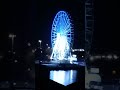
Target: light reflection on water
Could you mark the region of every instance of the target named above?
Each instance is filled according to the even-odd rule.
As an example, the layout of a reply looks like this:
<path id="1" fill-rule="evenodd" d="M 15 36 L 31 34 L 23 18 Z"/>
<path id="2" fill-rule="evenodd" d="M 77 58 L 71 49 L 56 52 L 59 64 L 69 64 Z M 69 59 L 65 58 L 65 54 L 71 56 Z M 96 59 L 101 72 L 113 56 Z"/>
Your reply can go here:
<path id="1" fill-rule="evenodd" d="M 77 70 L 51 70 L 50 73 L 50 79 L 65 86 L 66 86 L 75 82 L 76 82 L 77 78 Z"/>

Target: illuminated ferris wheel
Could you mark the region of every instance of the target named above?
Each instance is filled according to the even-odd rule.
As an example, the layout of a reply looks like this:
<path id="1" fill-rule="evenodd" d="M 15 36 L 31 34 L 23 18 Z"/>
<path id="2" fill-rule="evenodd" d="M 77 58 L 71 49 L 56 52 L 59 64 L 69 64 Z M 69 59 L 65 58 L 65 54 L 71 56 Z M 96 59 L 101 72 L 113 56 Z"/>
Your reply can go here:
<path id="1" fill-rule="evenodd" d="M 52 57 L 51 55 L 52 59 L 62 60 L 63 59 L 67 59 L 70 54 L 70 49 L 72 48 L 73 44 L 73 36 L 74 36 L 72 24 L 70 19 L 70 15 L 68 15 L 68 13 L 64 11 L 59 11 L 56 15 L 53 21 L 51 33 L 51 43 L 53 50 Z"/>

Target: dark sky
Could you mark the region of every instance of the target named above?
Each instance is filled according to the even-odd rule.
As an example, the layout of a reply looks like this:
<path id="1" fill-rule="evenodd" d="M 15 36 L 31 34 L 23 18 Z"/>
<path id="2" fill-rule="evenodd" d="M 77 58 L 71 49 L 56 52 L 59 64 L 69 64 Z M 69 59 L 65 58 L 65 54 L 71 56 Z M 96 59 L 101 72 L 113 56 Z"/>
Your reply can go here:
<path id="1" fill-rule="evenodd" d="M 24 49 L 24 47 L 27 42 L 31 42 L 34 45 L 36 45 L 38 39 L 42 39 L 44 43 L 49 43 L 50 45 L 50 37 L 52 22 L 54 18 L 56 13 L 60 10 L 67 10 L 70 15 L 73 21 L 75 36 L 74 45 L 76 48 L 81 47 L 83 47 L 84 44 L 80 44 L 83 42 L 84 24 L 84 5 L 83 0 L 57 0 L 11 0 L 7 1 L 3 0 L 2 5 L 1 21 L 0 22 L 2 23 L 0 29 L 0 50 L 2 51 L 7 50 L 10 45 L 10 39 L 8 38 L 8 34 L 10 33 L 14 33 L 18 36 L 15 39 L 15 45 L 17 49 Z M 119 48 L 118 42 L 119 40 L 118 36 L 119 36 L 118 30 L 119 30 L 117 22 L 118 21 L 117 10 L 117 4 L 116 0 L 95 0 L 94 7 L 95 7 L 94 12 L 95 10 L 95 29 L 93 37 L 93 43 L 92 47 L 95 48 L 107 48 L 112 50 L 116 49 L 120 49 Z"/>
<path id="2" fill-rule="evenodd" d="M 80 41 L 79 36 L 81 36 L 84 30 L 84 7 L 83 9 L 84 5 L 84 2 L 79 0 L 72 1 L 68 0 L 54 0 L 48 1 L 50 0 L 45 0 L 45 1 L 41 3 L 39 0 L 37 3 L 37 12 L 38 28 L 37 27 L 38 31 L 39 32 L 40 28 L 42 33 L 41 36 L 42 40 L 44 37 L 45 42 L 48 42 L 48 39 L 50 44 L 50 37 L 52 25 L 52 23 L 54 19 L 54 18 L 58 11 L 62 10 L 66 11 L 70 14 L 73 25 L 75 35 L 74 35 L 75 37 L 73 38 L 78 38 L 74 40 L 74 46 L 76 47 L 80 46 L 79 47 L 83 45 L 80 45 Z M 39 36 L 41 34 L 38 34 L 38 35 Z"/>
<path id="3" fill-rule="evenodd" d="M 118 13 L 119 9 L 118 11 L 118 1 L 116 0 L 95 0 L 95 9 L 94 7 L 95 12 L 94 10 L 95 16 L 95 29 L 93 39 L 93 48 L 95 47 L 99 48 L 108 49 L 112 51 L 117 50 L 119 51 L 120 50 L 119 45 L 120 47 L 119 42 L 119 33 L 120 27 L 119 29 L 119 25 L 118 21 L 119 23 L 118 16 L 119 16 Z"/>

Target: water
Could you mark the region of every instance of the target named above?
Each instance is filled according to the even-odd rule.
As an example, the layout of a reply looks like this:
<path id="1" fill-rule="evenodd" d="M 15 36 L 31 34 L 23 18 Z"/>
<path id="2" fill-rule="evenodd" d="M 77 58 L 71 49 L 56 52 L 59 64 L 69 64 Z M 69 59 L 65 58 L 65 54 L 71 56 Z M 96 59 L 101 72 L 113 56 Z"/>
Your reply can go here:
<path id="1" fill-rule="evenodd" d="M 65 86 L 66 86 L 73 83 L 77 81 L 77 70 L 51 70 L 50 73 L 50 79 L 56 82 Z"/>

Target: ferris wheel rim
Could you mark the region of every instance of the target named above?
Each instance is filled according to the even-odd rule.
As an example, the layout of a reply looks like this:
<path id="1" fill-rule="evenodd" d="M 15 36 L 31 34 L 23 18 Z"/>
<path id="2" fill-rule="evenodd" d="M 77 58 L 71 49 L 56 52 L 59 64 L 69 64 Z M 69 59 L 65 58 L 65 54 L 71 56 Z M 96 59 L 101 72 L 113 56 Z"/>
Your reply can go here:
<path id="1" fill-rule="evenodd" d="M 60 18 L 59 14 L 62 13 L 62 15 L 65 15 L 64 20 L 65 18 L 67 23 L 68 22 L 69 23 L 69 27 L 70 31 L 69 29 L 68 32 L 66 36 L 67 36 L 67 39 L 70 39 L 68 41 L 72 47 L 73 43 L 73 41 L 74 33 L 72 28 L 70 19 L 68 14 L 66 13 L 68 12 L 63 11 L 59 11 L 54 18 L 52 25 L 51 36 L 51 43 L 53 48 L 55 43 L 55 42 L 54 38 L 55 40 L 55 34 L 57 33 L 56 29 L 56 25 L 55 25 L 58 20 L 59 16 Z M 69 32 L 69 36 L 68 34 Z M 66 18 L 67 18 L 68 19 L 66 19 Z M 57 20 L 56 21 L 56 19 L 57 19 Z M 56 36 L 57 36 L 57 35 L 56 34 Z"/>

